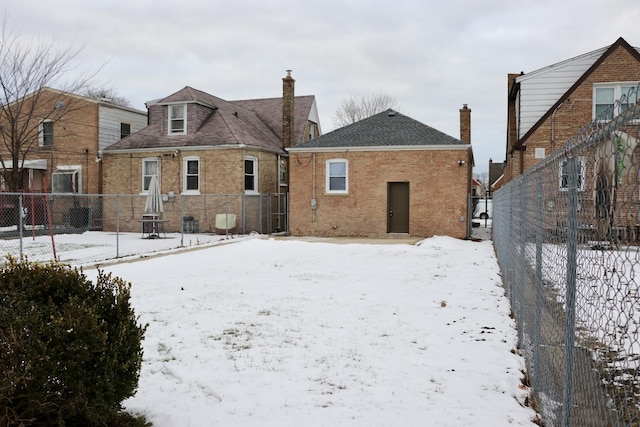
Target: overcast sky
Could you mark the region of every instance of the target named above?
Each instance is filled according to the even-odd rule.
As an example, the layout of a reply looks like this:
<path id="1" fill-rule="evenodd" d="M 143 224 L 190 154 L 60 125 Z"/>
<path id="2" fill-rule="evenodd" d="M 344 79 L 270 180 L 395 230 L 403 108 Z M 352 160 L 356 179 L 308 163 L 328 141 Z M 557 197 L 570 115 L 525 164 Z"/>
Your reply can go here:
<path id="1" fill-rule="evenodd" d="M 458 0 L 441 1 L 419 0 L 267 0 L 94 0 L 5 0 L 4 12 L 10 28 L 22 38 L 47 38 L 60 47 L 81 48 L 76 70 L 84 72 L 99 70 L 96 83 L 112 88 L 135 108 L 144 110 L 146 101 L 164 97 L 188 85 L 228 100 L 282 96 L 282 79 L 290 68 L 296 81 L 296 95 L 315 95 L 323 133 L 334 130 L 333 118 L 343 98 L 385 94 L 397 99 L 400 112 L 459 139 L 459 109 L 466 103 L 472 110 L 472 141 L 475 159 L 475 173 L 487 173 L 489 157 L 498 162 L 505 159 L 507 73 L 532 71 L 611 44 L 621 37 L 634 46 L 640 46 L 640 3 L 636 0 Z"/>

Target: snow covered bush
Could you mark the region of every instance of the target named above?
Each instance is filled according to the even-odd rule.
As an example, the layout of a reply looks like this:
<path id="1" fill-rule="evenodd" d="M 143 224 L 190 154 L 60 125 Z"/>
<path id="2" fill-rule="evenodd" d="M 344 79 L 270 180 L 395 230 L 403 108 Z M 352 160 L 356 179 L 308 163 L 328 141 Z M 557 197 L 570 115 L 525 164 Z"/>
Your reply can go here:
<path id="1" fill-rule="evenodd" d="M 72 426 L 117 425 L 122 407 L 120 402 L 134 394 L 137 388 L 142 358 L 142 341 L 146 327 L 139 325 L 130 303 L 130 284 L 100 272 L 95 285 L 80 271 L 59 263 L 44 264 L 18 261 L 9 257 L 0 272 L 0 385 L 0 427 L 19 425 L 61 425 Z"/>

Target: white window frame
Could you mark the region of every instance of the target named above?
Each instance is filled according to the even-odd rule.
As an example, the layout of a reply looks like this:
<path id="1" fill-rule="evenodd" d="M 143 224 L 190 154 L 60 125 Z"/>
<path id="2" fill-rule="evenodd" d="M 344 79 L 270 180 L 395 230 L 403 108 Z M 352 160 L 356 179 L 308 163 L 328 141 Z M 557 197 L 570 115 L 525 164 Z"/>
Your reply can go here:
<path id="1" fill-rule="evenodd" d="M 629 106 L 629 101 L 636 102 L 638 97 L 636 90 L 638 87 L 639 82 L 629 81 L 631 82 L 622 82 L 600 83 L 593 85 L 593 91 L 592 114 L 593 120 L 596 120 L 600 122 L 606 122 L 611 120 L 623 112 Z M 611 110 L 612 116 L 607 118 L 602 118 L 596 113 L 597 109 L 597 94 L 599 89 L 613 89 L 613 104 L 600 104 L 611 106 Z M 619 102 L 624 94 L 626 98 L 626 103 L 621 105 Z"/>
<path id="2" fill-rule="evenodd" d="M 82 165 L 69 165 L 67 166 L 58 166 L 52 174 L 52 193 L 61 194 L 82 194 Z M 72 181 L 72 192 L 64 191 L 59 191 L 58 184 L 57 176 L 71 176 Z M 75 184 L 75 191 L 73 191 L 74 182 Z"/>
<path id="3" fill-rule="evenodd" d="M 288 162 L 283 158 L 281 158 L 279 164 L 279 169 L 278 167 L 279 175 L 279 185 L 282 186 L 288 186 Z"/>
<path id="4" fill-rule="evenodd" d="M 142 181 L 141 182 L 141 194 L 148 194 L 150 180 L 153 173 L 147 173 L 148 171 L 146 167 L 147 164 L 156 163 L 155 172 L 160 183 L 160 163 L 158 157 L 150 157 L 148 158 L 143 158 L 141 166 L 142 167 L 141 176 Z"/>
<path id="5" fill-rule="evenodd" d="M 183 103 L 179 104 L 168 104 L 168 135 L 182 135 L 186 134 L 187 130 L 187 104 Z M 182 116 L 174 115 L 174 107 L 182 107 Z M 178 122 L 182 120 L 182 128 L 176 127 L 174 129 L 174 122 Z"/>
<path id="6" fill-rule="evenodd" d="M 40 122 L 39 127 L 39 147 L 52 147 L 54 142 L 54 136 L 53 125 L 54 121 L 49 119 L 45 119 Z M 45 145 L 45 124 L 49 125 L 50 123 L 51 127 L 51 131 L 50 135 L 51 143 Z"/>
<path id="7" fill-rule="evenodd" d="M 563 173 L 565 167 L 567 163 L 567 160 L 562 160 L 559 164 L 559 187 L 560 191 L 568 191 L 568 180 Z M 579 163 L 580 171 L 580 179 L 578 191 L 584 191 L 586 173 L 585 168 L 585 157 L 576 157 Z"/>
<path id="8" fill-rule="evenodd" d="M 344 159 L 330 159 L 326 161 L 326 175 L 325 190 L 327 194 L 348 194 L 349 186 L 349 167 L 348 160 Z M 344 178 L 344 189 L 332 189 L 331 182 L 331 178 Z M 332 174 L 331 169 L 331 165 L 344 164 L 344 175 Z"/>
<path id="9" fill-rule="evenodd" d="M 243 164 L 244 169 L 244 189 L 246 194 L 257 194 L 259 190 L 258 189 L 258 158 L 254 156 L 245 156 Z M 253 166 L 253 170 L 251 174 L 247 174 L 246 166 L 247 162 L 251 162 Z M 251 189 L 247 189 L 247 179 L 252 177 L 253 184 Z"/>
<path id="10" fill-rule="evenodd" d="M 183 194 L 200 194 L 200 158 L 196 156 L 190 156 L 183 159 Z M 197 189 L 188 189 L 188 178 L 193 176 L 197 176 Z M 196 161 L 198 167 L 197 174 L 189 173 L 188 167 L 189 163 Z"/>

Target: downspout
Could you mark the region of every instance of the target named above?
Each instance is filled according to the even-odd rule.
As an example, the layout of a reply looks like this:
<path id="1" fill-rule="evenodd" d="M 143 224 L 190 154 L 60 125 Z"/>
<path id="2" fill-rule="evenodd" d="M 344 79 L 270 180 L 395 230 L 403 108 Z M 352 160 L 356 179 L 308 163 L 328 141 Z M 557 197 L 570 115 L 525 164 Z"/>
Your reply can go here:
<path id="1" fill-rule="evenodd" d="M 312 198 L 311 202 L 312 214 L 312 221 L 316 221 L 316 211 L 317 207 L 316 190 L 316 153 L 312 153 Z"/>

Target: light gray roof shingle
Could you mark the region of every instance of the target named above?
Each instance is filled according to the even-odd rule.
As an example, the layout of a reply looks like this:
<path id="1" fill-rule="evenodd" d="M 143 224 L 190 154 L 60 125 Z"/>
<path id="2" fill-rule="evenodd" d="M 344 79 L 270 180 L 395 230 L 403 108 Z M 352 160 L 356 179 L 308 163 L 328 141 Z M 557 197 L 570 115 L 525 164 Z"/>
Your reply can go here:
<path id="1" fill-rule="evenodd" d="M 468 145 L 457 139 L 420 122 L 390 109 L 370 117 L 333 131 L 295 146 L 290 151 L 298 149 L 321 148 L 377 147 L 410 146 L 447 145 Z"/>

